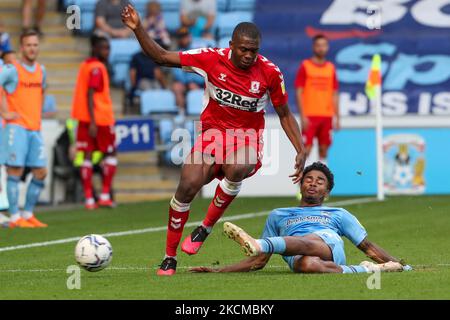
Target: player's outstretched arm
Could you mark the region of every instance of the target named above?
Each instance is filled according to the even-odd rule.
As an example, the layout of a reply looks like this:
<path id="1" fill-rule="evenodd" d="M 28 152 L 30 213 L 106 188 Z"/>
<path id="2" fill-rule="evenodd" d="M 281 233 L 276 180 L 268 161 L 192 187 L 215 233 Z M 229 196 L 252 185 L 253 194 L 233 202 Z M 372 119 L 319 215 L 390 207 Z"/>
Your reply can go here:
<path id="1" fill-rule="evenodd" d="M 275 109 L 280 119 L 281 125 L 286 134 L 296 150 L 297 154 L 295 161 L 295 167 L 294 165 L 295 172 L 290 176 L 294 184 L 299 183 L 304 167 L 306 159 L 306 152 L 302 140 L 300 129 L 298 124 L 296 120 L 292 114 L 287 104 L 285 105 L 276 107 Z"/>
<path id="2" fill-rule="evenodd" d="M 134 32 L 144 52 L 157 64 L 172 67 L 181 67 L 180 57 L 178 52 L 168 51 L 163 48 L 156 43 L 148 34 L 145 30 L 142 24 L 138 14 L 132 5 L 128 4 L 122 11 L 121 16 L 123 23 Z"/>
<path id="3" fill-rule="evenodd" d="M 271 254 L 260 254 L 260 255 L 253 257 L 248 258 L 237 263 L 232 265 L 222 267 L 222 268 L 198 267 L 194 267 L 189 269 L 190 272 L 197 273 L 201 273 L 218 272 L 222 273 L 237 272 L 245 272 L 256 271 L 264 268 L 270 259 Z"/>
<path id="4" fill-rule="evenodd" d="M 366 254 L 366 256 L 378 263 L 385 263 L 391 261 L 395 262 L 399 262 L 403 264 L 401 260 L 392 256 L 386 251 L 374 243 L 365 238 L 358 246 L 358 248 Z"/>

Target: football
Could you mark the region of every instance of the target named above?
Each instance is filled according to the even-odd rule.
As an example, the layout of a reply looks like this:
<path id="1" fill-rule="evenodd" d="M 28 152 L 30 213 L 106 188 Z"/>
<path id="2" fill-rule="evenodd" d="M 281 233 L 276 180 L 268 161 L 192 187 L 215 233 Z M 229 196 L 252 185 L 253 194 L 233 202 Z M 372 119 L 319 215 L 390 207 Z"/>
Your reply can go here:
<path id="1" fill-rule="evenodd" d="M 83 237 L 79 240 L 75 248 L 75 258 L 78 264 L 86 270 L 92 272 L 100 271 L 107 267 L 111 263 L 113 252 L 112 247 L 109 241 L 105 238 L 99 235 L 92 234 Z"/>

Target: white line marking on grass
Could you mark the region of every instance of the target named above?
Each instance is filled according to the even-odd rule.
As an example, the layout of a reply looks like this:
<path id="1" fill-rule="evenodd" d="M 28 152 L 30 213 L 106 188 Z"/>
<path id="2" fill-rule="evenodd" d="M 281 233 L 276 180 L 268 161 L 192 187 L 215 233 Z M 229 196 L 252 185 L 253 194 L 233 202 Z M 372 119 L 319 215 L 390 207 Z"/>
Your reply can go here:
<path id="1" fill-rule="evenodd" d="M 9 269 L 1 270 L 0 268 L 0 273 L 19 273 L 26 272 L 30 273 L 53 272 L 65 272 L 66 269 L 59 268 L 57 269 L 51 268 L 47 269 Z M 115 271 L 144 271 L 155 270 L 159 269 L 159 266 L 154 266 L 150 267 L 109 267 L 103 270 L 110 271 L 108 270 Z M 272 265 L 270 266 L 266 266 L 265 269 L 288 269 L 288 265 Z M 198 266 L 179 266 L 176 270 L 183 269 L 187 269 L 195 267 L 200 267 Z M 204 266 L 206 265 L 201 265 Z"/>
<path id="2" fill-rule="evenodd" d="M 0 252 L 12 251 L 38 247 L 44 247 L 59 244 L 74 242 L 78 241 L 81 237 L 74 237 L 63 239 L 19 245 L 6 247 L 0 247 Z M 102 234 L 105 237 L 116 237 L 139 234 L 157 232 L 166 230 L 168 226 L 162 226 L 160 227 L 156 227 L 118 232 L 114 232 Z M 360 198 L 327 203 L 325 204 L 328 206 L 343 206 L 375 202 L 379 201 L 375 198 L 369 197 L 371 198 Z M 219 222 L 226 221 L 232 221 L 248 219 L 269 215 L 270 211 L 261 211 L 259 212 L 230 216 L 220 219 Z M 185 227 L 197 226 L 203 222 L 201 221 L 192 222 L 186 223 Z"/>

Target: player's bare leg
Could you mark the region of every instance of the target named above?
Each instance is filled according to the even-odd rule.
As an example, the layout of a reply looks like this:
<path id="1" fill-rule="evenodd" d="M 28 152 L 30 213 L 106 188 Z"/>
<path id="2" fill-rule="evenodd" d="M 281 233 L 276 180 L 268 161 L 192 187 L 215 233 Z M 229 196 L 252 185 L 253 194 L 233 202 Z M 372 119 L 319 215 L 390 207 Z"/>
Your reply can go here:
<path id="1" fill-rule="evenodd" d="M 202 154 L 201 152 L 196 151 L 188 155 L 188 156 L 182 168 L 180 179 L 177 189 L 174 196 L 170 202 L 168 227 L 166 245 L 166 254 L 160 268 L 157 273 L 159 275 L 175 275 L 177 262 L 176 260 L 177 250 L 182 234 L 184 226 L 188 219 L 190 210 L 190 205 L 193 199 L 204 185 L 212 180 L 214 176 L 214 158 L 210 156 Z"/>
<path id="2" fill-rule="evenodd" d="M 315 256 L 296 256 L 294 262 L 294 266 L 293 271 L 297 273 L 343 273 L 342 268 L 333 262 L 331 261 L 327 261 L 323 260 L 319 257 Z"/>
<path id="3" fill-rule="evenodd" d="M 44 187 L 44 181 L 47 175 L 47 169 L 44 167 L 40 168 L 33 168 L 32 173 L 33 177 L 28 187 L 26 197 L 26 201 L 24 209 L 22 213 L 22 218 L 24 219 L 35 227 L 40 228 L 47 227 L 47 224 L 43 223 L 36 218 L 34 214 L 34 208 L 39 198 L 41 192 Z"/>
<path id="4" fill-rule="evenodd" d="M 202 224 L 195 229 L 182 243 L 182 251 L 191 255 L 197 253 L 212 230 L 216 222 L 220 219 L 227 208 L 238 194 L 240 190 L 242 182 L 255 168 L 257 161 L 257 156 L 256 151 L 252 148 L 247 146 L 241 148 L 229 155 L 222 166 L 222 170 L 225 176 L 218 185 L 214 196 L 208 209 L 207 214 Z"/>

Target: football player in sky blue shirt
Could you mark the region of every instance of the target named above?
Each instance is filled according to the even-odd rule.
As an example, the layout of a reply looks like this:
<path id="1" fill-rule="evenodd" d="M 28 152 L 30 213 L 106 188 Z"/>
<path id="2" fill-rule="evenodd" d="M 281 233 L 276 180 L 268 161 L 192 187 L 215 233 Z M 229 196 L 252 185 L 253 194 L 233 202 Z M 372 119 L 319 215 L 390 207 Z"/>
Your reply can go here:
<path id="1" fill-rule="evenodd" d="M 319 161 L 305 168 L 301 183 L 302 200 L 299 207 L 275 209 L 268 216 L 264 230 L 260 239 L 254 239 L 239 227 L 229 222 L 224 223 L 224 230 L 228 237 L 238 242 L 250 258 L 236 264 L 217 269 L 202 267 L 191 268 L 192 272 L 243 272 L 262 269 L 268 262 L 272 254 L 280 254 L 294 273 L 365 273 L 379 271 L 394 271 L 411 270 L 410 266 L 403 266 L 403 262 L 389 254 L 377 245 L 368 240 L 366 230 L 353 215 L 343 208 L 335 208 L 323 206 L 323 202 L 334 186 L 334 178 L 329 168 Z M 348 239 L 376 263 L 365 261 L 358 265 L 347 265 L 342 236 Z"/>

